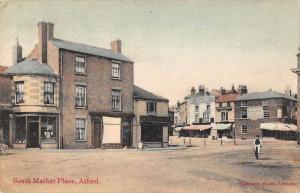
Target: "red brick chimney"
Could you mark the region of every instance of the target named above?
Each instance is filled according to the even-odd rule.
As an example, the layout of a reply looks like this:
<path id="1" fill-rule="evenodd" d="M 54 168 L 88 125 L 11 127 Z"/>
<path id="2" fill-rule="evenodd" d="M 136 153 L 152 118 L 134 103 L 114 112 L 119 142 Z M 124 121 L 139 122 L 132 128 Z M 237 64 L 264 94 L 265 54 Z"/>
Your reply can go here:
<path id="1" fill-rule="evenodd" d="M 39 57 L 41 62 L 43 63 L 47 63 L 47 44 L 48 40 L 52 39 L 53 37 L 54 24 L 52 23 L 47 23 L 42 21 L 38 23 L 38 46 L 40 57 Z"/>
<path id="2" fill-rule="evenodd" d="M 14 65 L 22 61 L 22 47 L 19 43 L 19 39 L 17 37 L 16 39 L 16 43 L 13 47 L 13 65 Z"/>
<path id="3" fill-rule="evenodd" d="M 118 39 L 111 42 L 111 50 L 115 52 L 121 53 L 121 41 L 122 40 Z"/>

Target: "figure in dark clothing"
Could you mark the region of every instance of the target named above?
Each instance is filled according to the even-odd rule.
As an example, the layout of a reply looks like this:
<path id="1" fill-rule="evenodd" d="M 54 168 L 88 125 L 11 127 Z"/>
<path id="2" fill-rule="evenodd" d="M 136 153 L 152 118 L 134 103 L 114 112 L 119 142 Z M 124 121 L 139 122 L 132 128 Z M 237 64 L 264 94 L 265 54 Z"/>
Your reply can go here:
<path id="1" fill-rule="evenodd" d="M 259 137 L 259 135 L 257 135 L 256 139 L 254 141 L 254 147 L 255 145 L 254 150 L 256 159 L 259 159 L 259 155 L 261 147 L 261 141 Z"/>

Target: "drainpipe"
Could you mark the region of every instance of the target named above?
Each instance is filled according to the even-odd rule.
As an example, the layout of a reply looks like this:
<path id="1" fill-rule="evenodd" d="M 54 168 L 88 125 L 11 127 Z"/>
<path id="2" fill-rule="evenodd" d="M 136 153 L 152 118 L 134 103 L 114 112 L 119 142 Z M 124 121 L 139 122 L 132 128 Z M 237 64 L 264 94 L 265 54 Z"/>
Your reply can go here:
<path id="1" fill-rule="evenodd" d="M 61 110 L 62 104 L 62 100 L 63 102 L 62 97 L 62 69 L 63 71 L 62 64 L 62 50 L 59 50 L 59 67 L 60 67 L 58 80 L 59 84 L 59 92 L 58 94 L 59 98 L 58 102 L 59 100 L 59 118 L 58 116 L 59 122 L 59 134 L 58 143 L 59 141 L 58 145 L 59 149 L 62 149 L 63 145 L 63 141 L 61 140 L 62 138 L 62 133 L 61 135 L 62 129 L 62 117 L 61 119 L 62 114 Z"/>

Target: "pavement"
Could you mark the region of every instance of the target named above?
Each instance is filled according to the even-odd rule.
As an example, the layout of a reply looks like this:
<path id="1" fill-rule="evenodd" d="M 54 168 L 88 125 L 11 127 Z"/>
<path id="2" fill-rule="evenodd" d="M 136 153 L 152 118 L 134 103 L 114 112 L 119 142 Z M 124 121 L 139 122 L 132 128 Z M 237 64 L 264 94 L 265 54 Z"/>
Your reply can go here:
<path id="1" fill-rule="evenodd" d="M 22 150 L 10 149 L 7 155 L 0 155 L 0 193 L 7 193 L 99 193 L 109 193 L 113 192 L 130 193 L 179 193 L 183 192 L 188 193 L 227 192 L 236 193 L 241 192 L 300 193 L 300 148 L 295 142 L 273 141 L 266 141 L 263 146 L 259 161 L 255 159 L 252 146 L 245 142 L 237 145 L 226 143 L 222 146 L 208 143 L 205 145 L 201 143 L 188 148 L 180 145 L 164 149 L 159 148 L 148 150 L 125 149 L 113 150 L 90 149 L 86 150 L 42 150 L 38 149 Z"/>

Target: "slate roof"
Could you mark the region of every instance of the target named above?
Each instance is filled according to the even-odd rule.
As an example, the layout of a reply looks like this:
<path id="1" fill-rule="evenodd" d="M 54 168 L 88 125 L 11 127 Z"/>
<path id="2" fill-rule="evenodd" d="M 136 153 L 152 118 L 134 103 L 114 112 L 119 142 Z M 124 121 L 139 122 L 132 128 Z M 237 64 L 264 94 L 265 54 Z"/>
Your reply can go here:
<path id="1" fill-rule="evenodd" d="M 227 102 L 236 101 L 238 95 L 236 94 L 224 94 L 226 95 L 222 95 L 216 99 L 216 102 Z"/>
<path id="2" fill-rule="evenodd" d="M 284 94 L 276 91 L 266 91 L 264 92 L 255 92 L 242 95 L 240 95 L 237 97 L 237 101 L 248 100 L 265 99 L 279 98 L 283 98 L 292 100 L 296 100 L 295 98 Z"/>
<path id="3" fill-rule="evenodd" d="M 75 51 L 77 52 L 89 54 L 117 60 L 121 61 L 130 62 L 134 62 L 120 53 L 112 51 L 112 50 L 96 47 L 84 44 L 72 42 L 55 38 L 49 41 L 52 42 L 55 47 L 67 50 Z"/>
<path id="4" fill-rule="evenodd" d="M 39 61 L 30 59 L 27 59 L 10 67 L 5 71 L 5 74 L 12 74 L 10 75 L 19 74 L 23 74 L 21 75 L 27 74 L 42 75 L 57 76 L 49 65 L 40 63 Z"/>
<path id="5" fill-rule="evenodd" d="M 164 101 L 168 101 L 166 102 L 170 101 L 168 99 L 157 95 L 143 89 L 135 85 L 134 86 L 134 91 L 133 95 L 135 99 L 148 99 L 153 100 Z"/>

